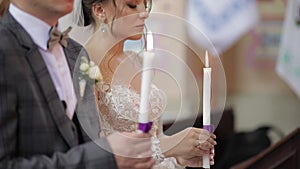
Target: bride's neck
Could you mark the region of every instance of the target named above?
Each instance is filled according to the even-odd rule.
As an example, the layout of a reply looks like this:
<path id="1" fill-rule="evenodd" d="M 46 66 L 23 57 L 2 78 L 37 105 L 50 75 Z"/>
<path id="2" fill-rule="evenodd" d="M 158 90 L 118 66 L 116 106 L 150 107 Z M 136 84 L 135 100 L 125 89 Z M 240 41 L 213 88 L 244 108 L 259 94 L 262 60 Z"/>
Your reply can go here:
<path id="1" fill-rule="evenodd" d="M 125 56 L 123 50 L 124 43 L 118 43 L 105 53 L 104 57 L 103 58 L 99 63 L 100 70 L 102 73 L 104 82 L 108 84 L 110 83 L 115 72 L 118 67 L 121 63 Z"/>
<path id="2" fill-rule="evenodd" d="M 124 41 L 120 42 L 115 45 L 109 50 L 108 49 L 107 55 L 109 55 L 113 57 L 116 56 L 123 56 L 124 54 Z"/>
<path id="3" fill-rule="evenodd" d="M 95 63 L 99 63 L 104 56 L 112 56 L 110 55 L 117 56 L 123 56 L 124 54 L 124 46 L 125 40 L 121 39 L 116 36 L 113 35 L 110 30 L 108 30 L 104 32 L 98 31 L 94 31 L 94 34 L 86 44 L 85 48 L 86 48 L 88 52 L 90 57 Z"/>
<path id="4" fill-rule="evenodd" d="M 93 35 L 86 44 L 86 50 L 87 50 L 90 57 L 95 63 L 99 65 L 100 69 L 101 72 L 103 76 L 103 80 L 107 83 L 109 83 L 110 82 L 115 70 L 119 65 L 124 58 L 124 46 L 125 40 L 113 35 L 110 30 L 108 30 L 104 32 L 98 31 L 94 31 Z"/>

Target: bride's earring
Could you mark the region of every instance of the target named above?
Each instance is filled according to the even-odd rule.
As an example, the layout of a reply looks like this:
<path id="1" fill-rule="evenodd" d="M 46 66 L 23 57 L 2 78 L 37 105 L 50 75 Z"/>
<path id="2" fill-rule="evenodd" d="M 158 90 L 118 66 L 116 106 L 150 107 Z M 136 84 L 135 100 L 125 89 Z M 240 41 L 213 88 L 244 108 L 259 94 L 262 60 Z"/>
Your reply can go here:
<path id="1" fill-rule="evenodd" d="M 106 33 L 107 24 L 105 22 L 106 18 L 105 13 L 104 11 L 100 13 L 100 31 L 104 33 L 105 31 Z"/>

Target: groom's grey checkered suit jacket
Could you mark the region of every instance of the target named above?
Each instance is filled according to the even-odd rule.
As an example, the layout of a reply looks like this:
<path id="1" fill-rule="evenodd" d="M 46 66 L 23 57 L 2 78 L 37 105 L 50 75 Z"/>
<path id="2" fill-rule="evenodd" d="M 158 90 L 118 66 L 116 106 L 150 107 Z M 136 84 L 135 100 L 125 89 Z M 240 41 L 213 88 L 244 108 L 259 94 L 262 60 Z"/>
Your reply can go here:
<path id="1" fill-rule="evenodd" d="M 109 147 L 106 139 L 100 139 L 93 142 L 86 135 L 82 128 L 91 129 L 91 131 L 87 131 L 92 137 L 96 138 L 99 131 L 99 123 L 93 108 L 89 107 L 81 107 L 83 114 L 77 109 L 76 113 L 79 120 L 85 122 L 86 126 L 75 123 L 67 118 L 63 105 L 56 91 L 46 66 L 36 46 L 30 37 L 7 11 L 0 23 L 0 169 L 37 169 L 41 168 L 46 169 L 94 169 L 98 168 L 105 169 L 117 168 L 113 155 L 100 148 L 96 143 L 101 143 Z M 68 47 L 64 50 L 72 73 L 78 55 L 82 47 L 69 38 L 68 43 Z"/>

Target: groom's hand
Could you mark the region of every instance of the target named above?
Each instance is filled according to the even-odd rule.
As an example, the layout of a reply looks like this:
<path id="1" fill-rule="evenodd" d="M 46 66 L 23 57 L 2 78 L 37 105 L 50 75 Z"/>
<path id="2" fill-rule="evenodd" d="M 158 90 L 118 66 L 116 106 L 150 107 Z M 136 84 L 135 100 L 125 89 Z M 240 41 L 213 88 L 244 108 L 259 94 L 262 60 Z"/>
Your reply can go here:
<path id="1" fill-rule="evenodd" d="M 151 158 L 152 153 L 151 148 L 151 141 L 150 136 L 149 134 L 139 133 L 115 133 L 107 137 L 108 141 L 110 144 L 113 152 L 119 169 L 151 169 L 155 163 L 155 160 Z"/>

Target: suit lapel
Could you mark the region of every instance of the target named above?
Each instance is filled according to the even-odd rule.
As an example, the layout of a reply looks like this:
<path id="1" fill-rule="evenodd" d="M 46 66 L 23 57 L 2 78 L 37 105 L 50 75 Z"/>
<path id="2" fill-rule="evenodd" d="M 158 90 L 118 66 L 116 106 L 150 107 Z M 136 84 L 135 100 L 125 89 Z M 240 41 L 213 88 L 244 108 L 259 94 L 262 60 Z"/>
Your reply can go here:
<path id="1" fill-rule="evenodd" d="M 78 72 L 79 70 L 79 65 L 78 61 L 80 61 L 80 56 L 83 56 L 88 57 L 87 53 L 82 46 L 69 39 L 68 44 L 68 46 L 64 49 L 69 65 L 71 73 L 73 78 L 74 88 L 77 98 L 77 104 L 76 114 L 80 123 L 80 128 L 82 131 L 84 141 L 87 141 L 91 139 L 95 139 L 99 138 L 100 129 L 99 118 L 97 107 L 95 100 L 94 92 L 94 88 L 93 86 L 88 84 L 86 87 L 85 91 L 85 95 L 82 99 L 79 93 L 79 82 L 78 77 L 80 73 Z"/>
<path id="2" fill-rule="evenodd" d="M 79 53 L 80 52 L 76 52 L 76 51 L 70 42 L 69 38 L 68 41 L 68 47 L 66 48 L 64 48 L 64 53 L 66 57 L 69 67 L 71 73 L 71 77 L 73 77 L 73 73 L 76 62 L 77 56 Z"/>
<path id="3" fill-rule="evenodd" d="M 78 130 L 82 130 L 81 131 L 83 139 L 84 142 L 99 138 L 100 128 L 98 111 L 97 110 L 97 106 L 95 103 L 94 89 L 92 85 L 87 85 L 85 94 L 85 98 L 82 100 L 79 94 L 79 88 L 78 84 L 79 84 L 78 78 L 79 72 L 79 65 L 78 61 L 80 61 L 80 56 L 84 56 L 88 57 L 87 53 L 82 46 L 70 39 L 68 39 L 68 44 L 66 48 L 64 48 L 64 52 L 68 62 L 72 78 L 73 78 L 74 87 L 75 93 L 77 97 L 77 102 L 76 115 L 78 119 L 79 123 Z"/>
<path id="4" fill-rule="evenodd" d="M 5 16 L 3 16 L 3 23 L 7 24 L 9 30 L 10 29 L 19 41 L 22 46 L 24 47 L 25 51 L 25 56 L 40 87 L 43 95 L 47 102 L 51 113 L 54 120 L 56 124 L 58 129 L 65 140 L 70 147 L 74 146 L 74 145 L 78 144 L 77 137 L 75 140 L 72 131 L 72 123 L 65 114 L 65 110 L 61 101 L 57 93 L 51 77 L 49 73 L 45 63 L 37 47 L 32 40 L 28 34 L 15 20 L 11 15 L 7 12 Z"/>

